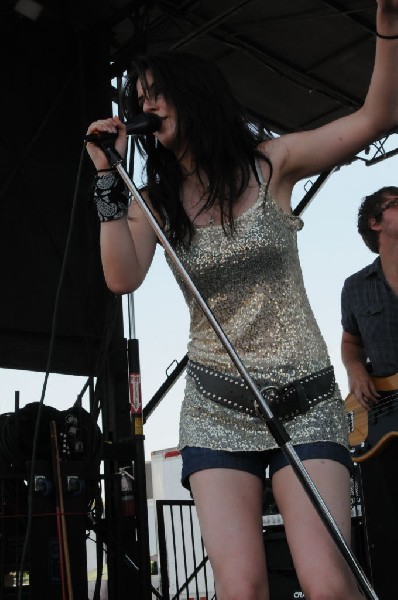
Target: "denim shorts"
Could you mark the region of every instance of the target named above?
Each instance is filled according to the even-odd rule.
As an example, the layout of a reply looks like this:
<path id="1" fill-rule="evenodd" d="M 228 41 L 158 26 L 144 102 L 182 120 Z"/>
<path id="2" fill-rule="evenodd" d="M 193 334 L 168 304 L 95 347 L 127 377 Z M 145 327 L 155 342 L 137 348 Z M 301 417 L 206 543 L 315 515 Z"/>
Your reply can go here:
<path id="1" fill-rule="evenodd" d="M 263 451 L 251 451 L 233 452 L 186 446 L 181 451 L 183 464 L 181 482 L 186 489 L 190 490 L 189 476 L 198 471 L 211 468 L 226 468 L 246 471 L 258 477 L 265 483 L 266 473 L 266 468 L 269 467 L 269 478 L 271 479 L 275 472 L 288 465 L 289 461 L 280 448 Z M 353 470 L 353 462 L 348 449 L 341 445 L 333 442 L 315 442 L 295 445 L 294 448 L 299 458 L 303 462 L 308 459 L 328 459 L 336 461 L 346 466 L 351 474 Z"/>

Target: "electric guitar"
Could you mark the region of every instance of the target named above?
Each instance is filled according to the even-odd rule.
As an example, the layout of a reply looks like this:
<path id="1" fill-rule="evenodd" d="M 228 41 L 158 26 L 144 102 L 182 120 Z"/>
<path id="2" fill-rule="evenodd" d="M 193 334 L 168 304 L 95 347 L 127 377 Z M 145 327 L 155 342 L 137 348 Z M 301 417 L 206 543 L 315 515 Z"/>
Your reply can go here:
<path id="1" fill-rule="evenodd" d="M 380 452 L 394 437 L 398 437 L 398 373 L 388 377 L 371 377 L 377 389 L 381 394 L 380 402 L 367 410 L 359 404 L 354 394 L 349 394 L 345 400 L 345 409 L 347 414 L 349 429 L 349 443 L 352 460 L 357 463 L 364 461 Z"/>

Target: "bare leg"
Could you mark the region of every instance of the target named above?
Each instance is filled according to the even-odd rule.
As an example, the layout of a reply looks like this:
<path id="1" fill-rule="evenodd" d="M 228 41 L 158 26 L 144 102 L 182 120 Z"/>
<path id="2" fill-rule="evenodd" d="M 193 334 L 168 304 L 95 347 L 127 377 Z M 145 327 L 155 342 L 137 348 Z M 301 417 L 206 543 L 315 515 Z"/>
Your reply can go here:
<path id="1" fill-rule="evenodd" d="M 199 519 L 202 535 L 215 577 L 217 600 L 269 600 L 267 576 L 262 529 L 262 481 L 254 475 L 239 470 L 214 468 L 196 472 L 189 479 Z"/>
<path id="2" fill-rule="evenodd" d="M 301 586 L 307 600 L 363 600 L 363 596 L 359 590 L 357 582 L 341 553 L 315 509 L 297 477 L 289 465 L 276 473 L 272 481 L 274 496 L 284 520 L 286 535 Z M 350 543 L 351 527 L 350 477 L 347 469 L 337 461 L 320 459 L 305 460 L 304 465 L 333 517 L 346 542 Z"/>

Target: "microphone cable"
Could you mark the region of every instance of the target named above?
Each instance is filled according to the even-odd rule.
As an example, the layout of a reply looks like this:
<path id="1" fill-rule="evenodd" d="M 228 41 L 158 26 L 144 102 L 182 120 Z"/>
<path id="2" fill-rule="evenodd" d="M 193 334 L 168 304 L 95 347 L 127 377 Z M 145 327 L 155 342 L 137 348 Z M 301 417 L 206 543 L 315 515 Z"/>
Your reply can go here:
<path id="1" fill-rule="evenodd" d="M 36 425 L 33 440 L 31 462 L 31 467 L 28 482 L 28 512 L 27 523 L 18 576 L 17 578 L 18 592 L 17 600 L 22 600 L 23 586 L 23 573 L 26 560 L 28 544 L 30 536 L 32 521 L 32 502 L 34 483 L 34 475 L 39 435 L 39 429 L 50 370 L 52 360 L 54 351 L 56 327 L 58 319 L 61 291 L 66 270 L 66 266 L 70 251 L 73 227 L 76 213 L 78 194 L 78 184 L 81 178 L 83 161 L 85 154 L 85 146 L 83 145 L 80 156 L 75 188 L 73 197 L 69 228 L 66 241 L 65 249 L 58 284 L 56 291 L 52 320 L 50 340 L 45 375 L 40 399 L 38 403 L 38 408 Z"/>

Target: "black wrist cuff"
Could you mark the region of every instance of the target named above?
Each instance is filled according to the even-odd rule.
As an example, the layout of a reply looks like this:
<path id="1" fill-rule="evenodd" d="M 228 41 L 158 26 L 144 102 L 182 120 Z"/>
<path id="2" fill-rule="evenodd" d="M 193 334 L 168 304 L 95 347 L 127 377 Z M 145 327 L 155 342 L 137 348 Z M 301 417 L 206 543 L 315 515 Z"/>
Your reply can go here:
<path id="1" fill-rule="evenodd" d="M 120 219 L 127 215 L 129 198 L 128 193 L 123 181 L 117 173 L 113 171 L 101 176 L 97 175 L 95 179 L 94 196 L 94 200 L 97 209 L 99 220 L 105 222 Z"/>

